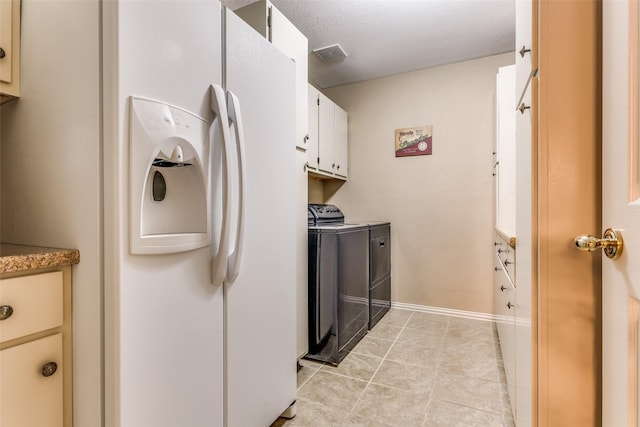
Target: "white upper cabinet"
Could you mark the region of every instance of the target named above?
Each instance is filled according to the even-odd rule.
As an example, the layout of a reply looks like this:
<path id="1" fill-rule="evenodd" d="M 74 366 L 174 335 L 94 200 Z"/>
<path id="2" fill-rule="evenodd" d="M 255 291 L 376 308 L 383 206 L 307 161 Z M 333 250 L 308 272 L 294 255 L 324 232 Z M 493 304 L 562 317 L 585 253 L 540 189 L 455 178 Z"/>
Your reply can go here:
<path id="1" fill-rule="evenodd" d="M 338 106 L 331 100 L 309 84 L 308 92 L 309 96 L 309 140 L 307 153 L 308 157 L 308 167 L 310 172 L 318 175 L 346 180 L 348 176 L 348 113 Z"/>
<path id="2" fill-rule="evenodd" d="M 308 142 L 307 132 L 308 124 L 308 117 L 307 100 L 308 92 L 307 88 L 308 76 L 308 40 L 285 16 L 268 1 L 264 0 L 250 4 L 234 12 L 295 62 L 296 80 L 296 147 L 307 150 Z"/>
<path id="3" fill-rule="evenodd" d="M 531 2 L 527 1 L 520 1 L 516 2 L 516 32 L 515 36 L 516 40 L 516 69 L 517 78 L 516 82 L 517 94 L 519 97 L 525 87 L 530 73 L 532 69 L 532 46 L 533 42 L 532 33 L 532 26 L 533 12 Z"/>
<path id="4" fill-rule="evenodd" d="M 319 153 L 318 149 L 319 137 L 319 91 L 311 85 L 308 85 L 308 130 L 307 153 L 307 165 L 309 169 L 318 171 L 318 161 Z"/>
<path id="5" fill-rule="evenodd" d="M 348 175 L 348 113 L 340 107 L 335 104 L 334 117 L 334 157 L 335 165 L 334 174 L 346 178 Z"/>
<path id="6" fill-rule="evenodd" d="M 494 170 L 496 181 L 496 227 L 508 235 L 515 236 L 516 218 L 516 114 L 520 114 L 516 109 L 516 65 L 512 65 L 499 68 L 497 76 L 496 95 L 497 103 L 496 110 L 497 114 L 496 153 L 496 160 Z"/>
<path id="7" fill-rule="evenodd" d="M 335 124 L 334 120 L 335 104 L 327 97 L 323 94 L 319 92 L 319 116 L 318 120 L 319 126 L 318 132 L 319 136 L 319 146 L 318 150 L 319 154 L 318 167 L 319 171 L 329 174 L 333 174 L 335 167 L 334 152 L 334 128 Z"/>
<path id="8" fill-rule="evenodd" d="M 0 3 L 0 104 L 20 95 L 19 92 L 20 77 L 19 73 L 20 57 L 20 0 L 2 0 Z"/>

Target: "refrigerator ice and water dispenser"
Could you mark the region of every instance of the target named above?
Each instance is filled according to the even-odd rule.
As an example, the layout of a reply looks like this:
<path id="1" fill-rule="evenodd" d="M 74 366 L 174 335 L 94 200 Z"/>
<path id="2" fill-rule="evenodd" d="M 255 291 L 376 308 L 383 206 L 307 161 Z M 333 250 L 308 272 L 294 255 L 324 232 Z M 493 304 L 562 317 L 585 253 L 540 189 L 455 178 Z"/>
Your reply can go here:
<path id="1" fill-rule="evenodd" d="M 185 110 L 160 102 L 134 97 L 130 97 L 130 182 L 131 228 L 130 249 L 132 254 L 152 254 L 181 252 L 207 246 L 209 242 L 208 225 L 207 173 L 209 160 L 208 135 L 209 126 L 205 120 Z"/>

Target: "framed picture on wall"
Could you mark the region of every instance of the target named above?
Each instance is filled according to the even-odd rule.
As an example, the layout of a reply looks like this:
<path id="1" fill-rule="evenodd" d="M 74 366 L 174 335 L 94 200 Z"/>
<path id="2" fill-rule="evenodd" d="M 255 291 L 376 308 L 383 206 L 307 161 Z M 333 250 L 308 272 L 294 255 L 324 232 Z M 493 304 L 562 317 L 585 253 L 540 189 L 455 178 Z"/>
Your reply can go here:
<path id="1" fill-rule="evenodd" d="M 395 129 L 395 156 L 400 157 L 424 155 L 432 155 L 432 125 L 423 126 L 399 129 Z"/>

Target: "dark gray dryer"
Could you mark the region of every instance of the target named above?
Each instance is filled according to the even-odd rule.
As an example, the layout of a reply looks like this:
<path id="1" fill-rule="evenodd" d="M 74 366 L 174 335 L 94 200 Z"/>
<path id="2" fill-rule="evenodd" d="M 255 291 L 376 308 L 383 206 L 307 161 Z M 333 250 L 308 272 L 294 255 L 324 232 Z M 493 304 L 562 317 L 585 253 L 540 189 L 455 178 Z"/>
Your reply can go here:
<path id="1" fill-rule="evenodd" d="M 389 222 L 370 222 L 370 239 L 369 262 L 370 279 L 369 288 L 369 323 L 368 328 L 370 329 L 390 310 L 391 304 L 391 263 L 390 252 L 391 248 L 390 231 L 391 226 Z"/>

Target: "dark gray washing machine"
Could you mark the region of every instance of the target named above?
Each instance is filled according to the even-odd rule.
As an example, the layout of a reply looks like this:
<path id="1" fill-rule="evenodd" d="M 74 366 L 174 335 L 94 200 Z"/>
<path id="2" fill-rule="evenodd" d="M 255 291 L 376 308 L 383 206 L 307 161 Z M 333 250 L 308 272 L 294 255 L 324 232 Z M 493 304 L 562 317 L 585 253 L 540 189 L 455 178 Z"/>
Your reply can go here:
<path id="1" fill-rule="evenodd" d="M 338 364 L 367 332 L 369 323 L 369 249 L 370 242 L 369 223 L 345 224 L 342 212 L 336 206 L 309 204 L 308 244 L 309 254 L 309 350 L 307 358 Z"/>

